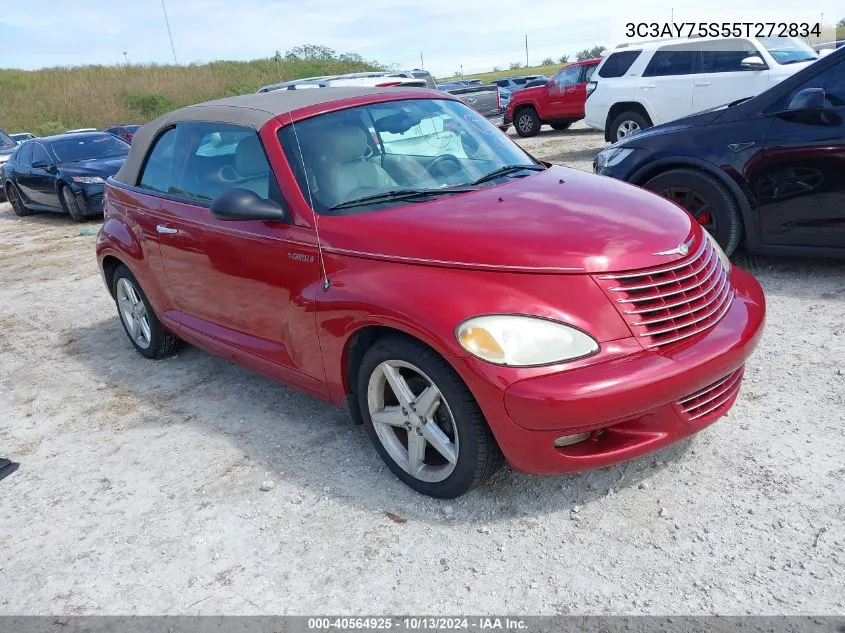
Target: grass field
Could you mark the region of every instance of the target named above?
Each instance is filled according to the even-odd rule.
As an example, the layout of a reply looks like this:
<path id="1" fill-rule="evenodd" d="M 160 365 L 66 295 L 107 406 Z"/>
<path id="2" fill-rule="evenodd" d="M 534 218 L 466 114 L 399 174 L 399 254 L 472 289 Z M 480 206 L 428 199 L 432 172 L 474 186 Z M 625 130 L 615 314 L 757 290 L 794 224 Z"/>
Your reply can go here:
<path id="1" fill-rule="evenodd" d="M 206 100 L 254 92 L 262 85 L 303 77 L 362 71 L 375 68 L 366 62 L 345 59 L 283 60 L 278 63 L 272 58 L 245 62 L 221 61 L 198 65 L 179 66 L 165 65 L 97 66 L 46 69 L 35 71 L 0 69 L 0 127 L 8 132 L 26 131 L 41 135 L 63 132 L 68 129 L 82 127 L 102 128 L 121 123 L 144 123 L 171 109 Z"/>
<path id="2" fill-rule="evenodd" d="M 527 67 L 511 70 L 507 70 L 476 74 L 467 74 L 460 77 L 436 78 L 437 83 L 443 83 L 456 80 L 475 79 L 481 79 L 484 83 L 489 82 L 499 78 L 515 76 L 536 75 L 543 75 L 550 77 L 566 64 L 555 63 L 557 64 Z"/>

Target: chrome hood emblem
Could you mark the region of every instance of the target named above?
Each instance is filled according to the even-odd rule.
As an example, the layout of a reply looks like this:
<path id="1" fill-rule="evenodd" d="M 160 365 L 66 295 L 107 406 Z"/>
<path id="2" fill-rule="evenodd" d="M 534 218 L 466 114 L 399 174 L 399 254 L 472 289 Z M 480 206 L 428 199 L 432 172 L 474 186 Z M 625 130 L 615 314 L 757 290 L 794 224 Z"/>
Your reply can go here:
<path id="1" fill-rule="evenodd" d="M 655 253 L 652 255 L 659 256 L 669 256 L 674 255 L 685 256 L 689 253 L 690 249 L 694 242 L 694 238 L 692 238 L 687 242 L 683 243 L 672 249 Z"/>

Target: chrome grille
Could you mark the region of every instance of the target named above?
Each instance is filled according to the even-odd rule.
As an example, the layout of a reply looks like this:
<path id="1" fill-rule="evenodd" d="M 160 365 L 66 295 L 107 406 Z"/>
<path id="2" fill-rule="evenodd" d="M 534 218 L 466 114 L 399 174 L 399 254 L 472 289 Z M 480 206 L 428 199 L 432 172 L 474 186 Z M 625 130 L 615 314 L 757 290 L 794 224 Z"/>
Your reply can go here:
<path id="1" fill-rule="evenodd" d="M 681 341 L 710 329 L 727 313 L 734 297 L 728 274 L 708 239 L 704 239 L 692 253 L 673 264 L 615 274 L 593 276 L 607 293 L 645 349 L 657 348 Z"/>
<path id="2" fill-rule="evenodd" d="M 740 368 L 709 386 L 681 400 L 677 403 L 688 420 L 693 421 L 716 412 L 734 400 L 739 391 L 745 367 Z"/>

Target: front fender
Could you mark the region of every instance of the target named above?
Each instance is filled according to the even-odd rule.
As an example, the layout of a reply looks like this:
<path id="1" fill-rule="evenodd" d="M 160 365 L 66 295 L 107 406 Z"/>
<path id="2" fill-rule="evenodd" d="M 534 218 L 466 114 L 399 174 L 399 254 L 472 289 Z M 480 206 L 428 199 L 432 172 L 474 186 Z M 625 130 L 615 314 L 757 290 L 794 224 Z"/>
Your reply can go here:
<path id="1" fill-rule="evenodd" d="M 346 360 L 350 341 L 361 329 L 373 326 L 391 328 L 419 340 L 434 349 L 458 370 L 461 364 L 452 361 L 470 356 L 456 340 L 455 332 L 458 325 L 468 318 L 486 314 L 521 314 L 545 317 L 569 324 L 588 332 L 600 342 L 630 337 L 630 331 L 604 294 L 588 275 L 554 275 L 465 270 L 343 257 L 341 261 L 330 262 L 329 270 L 340 270 L 332 276 L 332 284 L 327 292 L 318 291 L 316 299 L 317 325 L 328 383 L 334 400 L 339 402 L 350 389 L 346 375 Z"/>

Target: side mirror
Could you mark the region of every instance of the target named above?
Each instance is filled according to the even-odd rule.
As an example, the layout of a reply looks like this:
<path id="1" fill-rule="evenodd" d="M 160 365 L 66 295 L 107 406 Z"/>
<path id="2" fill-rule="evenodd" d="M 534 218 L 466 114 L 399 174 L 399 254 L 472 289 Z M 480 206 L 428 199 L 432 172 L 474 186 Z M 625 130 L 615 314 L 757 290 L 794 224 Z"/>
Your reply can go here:
<path id="1" fill-rule="evenodd" d="M 53 171 L 54 167 L 53 165 L 45 161 L 36 161 L 31 164 L 31 168 L 39 169 L 43 169 L 49 171 Z"/>
<path id="2" fill-rule="evenodd" d="M 787 107 L 787 111 L 802 110 L 818 110 L 824 108 L 825 102 L 825 92 L 823 88 L 806 88 L 795 94 L 790 101 Z"/>
<path id="3" fill-rule="evenodd" d="M 241 188 L 234 188 L 221 193 L 211 201 L 210 208 L 212 215 L 218 219 L 229 221 L 257 220 L 280 221 L 285 220 L 285 213 L 281 206 L 275 201 L 263 199 L 253 191 Z"/>
<path id="4" fill-rule="evenodd" d="M 763 70 L 767 69 L 768 67 L 765 61 L 759 56 L 754 55 L 742 59 L 740 66 L 741 70 L 746 70 L 750 71 Z"/>

